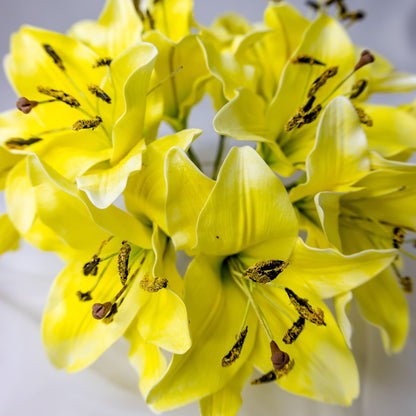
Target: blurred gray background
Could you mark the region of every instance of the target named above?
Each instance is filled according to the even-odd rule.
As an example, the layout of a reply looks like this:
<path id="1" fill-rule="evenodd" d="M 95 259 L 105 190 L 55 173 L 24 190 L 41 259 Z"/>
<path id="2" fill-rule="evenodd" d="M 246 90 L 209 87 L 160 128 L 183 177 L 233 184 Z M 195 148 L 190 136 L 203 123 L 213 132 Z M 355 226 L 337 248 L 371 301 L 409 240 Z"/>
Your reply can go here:
<path id="1" fill-rule="evenodd" d="M 89 369 L 77 374 L 70 375 L 56 370 L 48 363 L 42 348 L 39 325 L 49 286 L 62 266 L 60 261 L 48 253 L 41 253 L 24 244 L 19 252 L 9 253 L 0 258 L 0 323 L 1 327 L 0 360 L 0 416 L 19 416 L 29 413 L 36 416 L 86 416 L 93 415 L 108 416 L 117 415 L 124 416 L 151 415 L 135 387 L 137 379 L 126 358 L 128 349 L 124 342 L 119 342 Z M 259 387 L 247 386 L 243 391 L 244 404 L 240 414 L 244 416 L 258 414 L 265 416 L 290 414 L 294 416 L 324 415 L 333 416 L 356 416 L 376 414 L 380 416 L 411 416 L 415 414 L 416 402 L 414 395 L 416 379 L 416 330 L 413 322 L 407 346 L 401 355 L 389 357 L 384 354 L 377 331 L 356 318 L 353 346 L 361 374 L 361 396 L 350 409 L 323 405 L 284 392 L 271 385 Z M 393 62 L 400 71 L 416 72 L 416 0 L 349 0 L 350 9 L 360 8 L 369 12 L 365 21 L 353 25 L 349 32 L 353 40 L 364 47 L 380 52 Z M 0 0 L 0 57 L 9 51 L 9 36 L 24 23 L 64 32 L 77 20 L 98 18 L 104 4 L 103 0 Z M 198 21 L 207 25 L 219 14 L 233 9 L 253 21 L 260 21 L 267 1 L 261 0 L 195 0 L 195 16 Z M 189 127 L 202 128 L 205 132 L 197 144 L 197 151 L 203 153 L 215 136 L 210 123 L 212 119 L 209 100 L 205 100 L 192 114 Z M 13 108 L 16 98 L 2 71 L 0 77 L 0 112 Z M 377 101 L 394 104 L 411 101 L 415 94 L 379 97 Z M 194 405 L 167 414 L 174 416 L 198 415 L 198 405 Z M 415 316 L 415 294 L 407 297 L 412 307 L 412 317 Z M 303 0 L 294 0 L 290 2 L 307 12 Z M 4 210 L 4 203 L 0 198 L 0 212 Z M 353 307 L 353 316 L 357 314 Z"/>

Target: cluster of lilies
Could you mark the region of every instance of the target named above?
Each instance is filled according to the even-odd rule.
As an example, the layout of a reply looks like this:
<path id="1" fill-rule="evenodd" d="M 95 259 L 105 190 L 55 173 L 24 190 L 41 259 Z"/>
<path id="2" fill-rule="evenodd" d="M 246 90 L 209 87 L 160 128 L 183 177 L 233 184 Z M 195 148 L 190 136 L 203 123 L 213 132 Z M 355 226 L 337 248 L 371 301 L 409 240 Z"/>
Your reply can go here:
<path id="1" fill-rule="evenodd" d="M 240 391 L 249 379 L 255 385 L 274 382 L 287 391 L 325 402 L 349 405 L 359 392 L 358 370 L 351 349 L 352 326 L 347 314 L 353 300 L 364 318 L 379 329 L 386 353 L 399 352 L 404 346 L 408 329 L 407 293 L 412 292 L 412 279 L 403 273 L 403 257 L 410 257 L 416 229 L 416 165 L 408 161 L 416 148 L 416 104 L 395 107 L 367 102 L 376 93 L 411 91 L 416 88 L 416 76 L 396 71 L 386 58 L 352 44 L 344 26 L 364 17 L 362 11 L 350 11 L 344 1 L 308 2 L 314 15 L 311 21 L 286 2 L 269 2 L 262 23 L 252 24 L 233 12 L 217 18 L 210 28 L 201 26 L 193 19 L 192 0 L 151 0 L 144 4 L 129 0 L 108 0 L 99 20 L 76 23 L 66 35 L 28 26 L 13 35 L 4 67 L 18 95 L 17 108 L 0 115 L 0 181 L 8 209 L 0 218 L 0 253 L 17 247 L 20 239 L 59 255 L 67 263 L 51 288 L 43 319 L 43 341 L 49 358 L 56 367 L 72 372 L 86 368 L 122 336 L 131 344 L 128 358 L 139 375 L 139 389 L 152 410 L 163 411 L 199 401 L 202 416 L 234 416 L 241 406 Z M 220 137 L 212 177 L 203 172 L 193 145 L 202 131 L 188 128 L 189 114 L 205 95 L 210 95 L 215 112 L 213 127 Z M 183 277 L 176 268 L 176 251 L 184 251 L 191 259 Z M 224 158 L 225 144 L 232 139 L 250 142 L 251 146 L 233 146 Z M 163 121 L 173 129 L 170 135 L 159 138 L 158 131 Z"/>

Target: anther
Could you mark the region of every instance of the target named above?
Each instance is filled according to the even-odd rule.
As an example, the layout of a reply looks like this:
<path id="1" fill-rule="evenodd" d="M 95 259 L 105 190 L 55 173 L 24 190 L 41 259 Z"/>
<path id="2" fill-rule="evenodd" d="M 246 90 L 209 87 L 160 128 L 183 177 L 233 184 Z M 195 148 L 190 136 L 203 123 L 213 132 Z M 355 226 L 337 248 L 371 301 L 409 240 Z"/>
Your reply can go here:
<path id="1" fill-rule="evenodd" d="M 227 367 L 229 366 L 238 359 L 241 353 L 243 345 L 247 335 L 248 330 L 248 326 L 246 326 L 244 330 L 239 334 L 237 341 L 233 346 L 231 350 L 228 353 L 228 354 L 223 357 L 221 363 L 222 367 Z"/>
<path id="2" fill-rule="evenodd" d="M 263 375 L 259 378 L 255 379 L 251 381 L 251 384 L 254 385 L 262 384 L 274 381 L 278 378 L 277 377 L 275 371 L 271 371 Z"/>
<path id="3" fill-rule="evenodd" d="M 365 125 L 369 127 L 372 127 L 373 125 L 373 121 L 369 115 L 360 107 L 354 106 L 354 107 L 359 118 L 360 123 Z"/>
<path id="4" fill-rule="evenodd" d="M 102 303 L 97 303 L 93 304 L 92 309 L 92 315 L 95 319 L 100 320 L 104 318 L 109 314 L 113 307 L 113 304 L 110 302 L 109 302 Z"/>
<path id="5" fill-rule="evenodd" d="M 411 277 L 407 276 L 403 277 L 400 277 L 400 283 L 403 291 L 407 294 L 411 294 L 413 291 L 413 283 Z"/>
<path id="6" fill-rule="evenodd" d="M 354 69 L 354 71 L 356 71 L 362 67 L 373 62 L 374 62 L 375 58 L 374 57 L 369 50 L 363 50 L 361 53 L 360 59 L 359 60 L 355 66 Z"/>
<path id="7" fill-rule="evenodd" d="M 296 64 L 303 64 L 316 65 L 320 65 L 324 66 L 325 64 L 309 55 L 297 55 L 291 59 L 291 63 Z"/>
<path id="8" fill-rule="evenodd" d="M 101 99 L 107 103 L 111 104 L 111 98 L 98 86 L 93 84 L 88 86 L 89 91 L 97 97 Z"/>
<path id="9" fill-rule="evenodd" d="M 293 323 L 292 327 L 288 330 L 283 338 L 283 342 L 287 344 L 291 344 L 292 343 L 296 340 L 302 331 L 305 325 L 305 319 L 301 316 L 297 321 Z"/>
<path id="10" fill-rule="evenodd" d="M 93 119 L 82 119 L 75 122 L 72 127 L 73 130 L 78 131 L 82 129 L 90 129 L 94 130 L 97 127 L 102 123 L 102 121 L 101 117 L 97 116 Z"/>
<path id="11" fill-rule="evenodd" d="M 295 128 L 301 128 L 303 125 L 311 123 L 317 119 L 322 109 L 321 103 L 317 105 L 306 113 L 303 109 L 308 108 L 310 102 L 313 97 L 308 101 L 305 106 L 300 108 L 296 114 L 287 122 L 285 126 L 285 130 L 289 132 Z"/>
<path id="12" fill-rule="evenodd" d="M 125 285 L 127 281 L 128 271 L 129 256 L 131 251 L 131 247 L 125 239 L 123 242 L 122 240 L 122 246 L 118 255 L 118 268 L 120 279 L 122 284 Z"/>
<path id="13" fill-rule="evenodd" d="M 57 90 L 47 87 L 38 86 L 37 88 L 39 92 L 40 93 L 54 98 L 59 101 L 63 102 L 71 107 L 80 107 L 80 103 L 73 97 L 61 90 Z"/>
<path id="14" fill-rule="evenodd" d="M 17 109 L 26 114 L 30 113 L 32 109 L 36 107 L 39 103 L 40 102 L 36 101 L 29 100 L 25 97 L 21 97 L 17 100 L 16 105 Z"/>
<path id="15" fill-rule="evenodd" d="M 155 29 L 155 21 L 149 10 L 146 10 L 146 16 L 149 22 L 149 26 L 151 30 Z"/>
<path id="16" fill-rule="evenodd" d="M 42 140 L 41 138 L 34 137 L 32 138 L 27 139 L 19 138 L 14 138 L 8 139 L 5 143 L 6 147 L 10 149 L 23 150 L 29 146 Z"/>
<path id="17" fill-rule="evenodd" d="M 79 300 L 84 302 L 92 300 L 91 292 L 89 291 L 85 292 L 77 291 L 76 294 L 78 296 Z"/>
<path id="18" fill-rule="evenodd" d="M 52 58 L 54 62 L 60 69 L 64 71 L 65 69 L 64 65 L 62 60 L 52 47 L 52 46 L 48 44 L 44 44 L 42 45 L 47 54 Z"/>
<path id="19" fill-rule="evenodd" d="M 349 12 L 343 11 L 345 12 L 340 13 L 340 19 L 343 20 L 348 20 L 348 18 L 351 22 L 352 23 L 356 22 L 356 21 L 364 19 L 366 15 L 364 11 L 360 10 L 356 10 L 358 11 Z"/>
<path id="20" fill-rule="evenodd" d="M 338 71 L 338 67 L 331 67 L 327 69 L 313 82 L 311 87 L 308 92 L 308 97 L 310 97 L 314 96 L 319 89 L 327 82 L 327 80 L 337 75 Z"/>
<path id="21" fill-rule="evenodd" d="M 271 358 L 272 363 L 275 370 L 275 371 L 279 371 L 283 369 L 289 362 L 290 360 L 290 356 L 279 348 L 275 341 L 272 340 L 270 343 L 271 353 L 272 353 Z"/>
<path id="22" fill-rule="evenodd" d="M 100 262 L 100 258 L 96 255 L 94 255 L 92 259 L 83 266 L 83 274 L 86 276 L 90 275 L 95 276 L 97 273 L 98 269 L 98 265 Z"/>
<path id="23" fill-rule="evenodd" d="M 153 278 L 155 279 L 150 279 L 148 278 L 150 277 L 146 276 L 140 281 L 140 287 L 144 290 L 148 292 L 153 293 L 157 292 L 162 289 L 166 288 L 168 284 L 168 280 L 166 278 L 158 277 Z"/>
<path id="24" fill-rule="evenodd" d="M 364 91 L 368 84 L 368 81 L 363 79 L 359 79 L 361 80 L 357 80 L 355 84 L 353 86 L 350 95 L 350 99 L 354 99 L 361 95 L 363 91 Z"/>
<path id="25" fill-rule="evenodd" d="M 320 6 L 317 2 L 311 1 L 306 1 L 306 5 L 310 7 L 316 11 L 320 10 Z"/>
<path id="26" fill-rule="evenodd" d="M 265 261 L 259 261 L 253 266 L 249 268 L 244 272 L 243 276 L 244 276 L 257 283 L 265 284 L 270 282 L 274 280 L 288 265 L 288 263 L 283 261 L 277 260 L 267 260 Z"/>
<path id="27" fill-rule="evenodd" d="M 112 64 L 112 59 L 108 57 L 104 57 L 96 60 L 95 65 L 94 63 L 93 68 L 97 68 L 105 66 L 110 66 L 111 62 Z"/>
<path id="28" fill-rule="evenodd" d="M 395 227 L 393 230 L 393 247 L 397 249 L 398 249 L 401 247 L 404 242 L 405 236 L 405 232 L 403 228 L 399 227 Z"/>
<path id="29" fill-rule="evenodd" d="M 313 323 L 317 325 L 327 325 L 324 321 L 324 313 L 319 307 L 315 310 L 309 304 L 307 300 L 299 297 L 293 291 L 288 288 L 284 288 L 291 302 L 299 314 L 300 316 Z"/>

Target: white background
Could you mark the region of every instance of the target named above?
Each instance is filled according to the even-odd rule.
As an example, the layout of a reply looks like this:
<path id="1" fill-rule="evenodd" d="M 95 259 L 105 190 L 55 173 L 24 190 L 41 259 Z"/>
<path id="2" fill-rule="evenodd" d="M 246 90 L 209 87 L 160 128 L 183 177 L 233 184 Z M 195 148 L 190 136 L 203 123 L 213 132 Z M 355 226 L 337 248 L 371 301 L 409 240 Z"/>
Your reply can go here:
<path id="1" fill-rule="evenodd" d="M 38 416 L 96 416 L 134 416 L 150 414 L 136 388 L 137 378 L 126 359 L 128 348 L 122 341 L 118 343 L 87 370 L 71 375 L 55 370 L 48 362 L 43 351 L 40 334 L 40 321 L 49 286 L 62 266 L 61 262 L 49 253 L 41 253 L 24 244 L 19 252 L 5 254 L 0 260 L 0 416 L 19 416 L 27 414 Z M 414 393 L 416 384 L 416 329 L 413 321 L 407 345 L 402 354 L 389 357 L 383 352 L 378 332 L 361 321 L 353 309 L 355 330 L 353 340 L 353 347 L 361 372 L 361 396 L 350 409 L 316 403 L 279 390 L 275 385 L 247 386 L 243 392 L 244 403 L 240 415 L 260 414 L 264 416 L 279 415 L 306 416 L 313 415 L 350 416 L 354 415 L 409 416 L 416 414 Z M 371 0 L 351 1 L 351 8 L 363 8 L 369 13 L 367 19 L 351 28 L 350 33 L 355 42 L 384 54 L 401 70 L 416 72 L 416 2 L 412 0 Z M 98 0 L 0 0 L 0 57 L 8 53 L 9 35 L 24 23 L 64 32 L 78 19 L 97 18 L 105 2 Z M 251 20 L 260 20 L 266 3 L 262 0 L 195 0 L 196 20 L 208 25 L 217 14 L 231 10 L 236 10 Z M 197 151 L 203 153 L 215 137 L 210 124 L 212 117 L 207 99 L 193 112 L 189 127 L 202 128 L 205 132 L 198 144 Z M 16 99 L 2 72 L 0 76 L 0 112 L 12 108 Z M 414 95 L 394 97 L 381 96 L 377 101 L 395 104 L 410 101 Z M 198 405 L 193 405 L 167 414 L 189 416 L 198 414 Z M 412 307 L 412 319 L 415 315 L 415 294 L 407 297 Z M 291 1 L 299 7 L 303 1 Z M 4 211 L 4 203 L 0 199 L 0 209 Z"/>

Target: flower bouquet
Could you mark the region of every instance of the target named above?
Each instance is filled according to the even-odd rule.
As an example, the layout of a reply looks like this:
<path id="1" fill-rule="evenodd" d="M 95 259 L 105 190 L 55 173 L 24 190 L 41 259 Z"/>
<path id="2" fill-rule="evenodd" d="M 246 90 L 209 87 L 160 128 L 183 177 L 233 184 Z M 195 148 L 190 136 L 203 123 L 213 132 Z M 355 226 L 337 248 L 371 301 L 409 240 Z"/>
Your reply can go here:
<path id="1" fill-rule="evenodd" d="M 354 329 L 348 309 L 353 302 L 366 322 L 378 328 L 387 354 L 402 351 L 410 325 L 406 297 L 412 290 L 412 279 L 404 272 L 404 258 L 415 259 L 413 250 L 416 227 L 416 165 L 410 160 L 416 146 L 416 108 L 413 102 L 394 107 L 370 102 L 375 93 L 407 92 L 416 88 L 416 76 L 398 71 L 380 54 L 353 44 L 346 29 L 364 18 L 364 11 L 351 9 L 345 0 L 307 1 L 311 15 L 307 18 L 288 2 L 272 1 L 266 4 L 263 22 L 251 23 L 234 12 L 218 17 L 209 28 L 194 21 L 192 0 L 108 0 L 98 20 L 77 22 L 66 35 L 26 25 L 12 35 L 10 52 L 5 61 L 5 70 L 18 95 L 16 109 L 0 114 L 0 176 L 7 210 L 0 218 L 2 234 L 1 253 L 17 248 L 21 239 L 40 249 L 54 252 L 66 263 L 50 289 L 43 316 L 41 337 L 51 364 L 72 373 L 89 367 L 121 337 L 130 345 L 126 358 L 139 375 L 139 390 L 150 409 L 160 413 L 198 401 L 202 416 L 236 416 L 242 403 L 241 391 L 248 383 L 261 390 L 265 383 L 317 401 L 349 406 L 359 394 L 359 375 L 350 340 Z M 202 131 L 189 123 L 190 111 L 207 95 L 216 114 L 211 123 L 218 136 L 202 155 L 195 149 Z"/>

